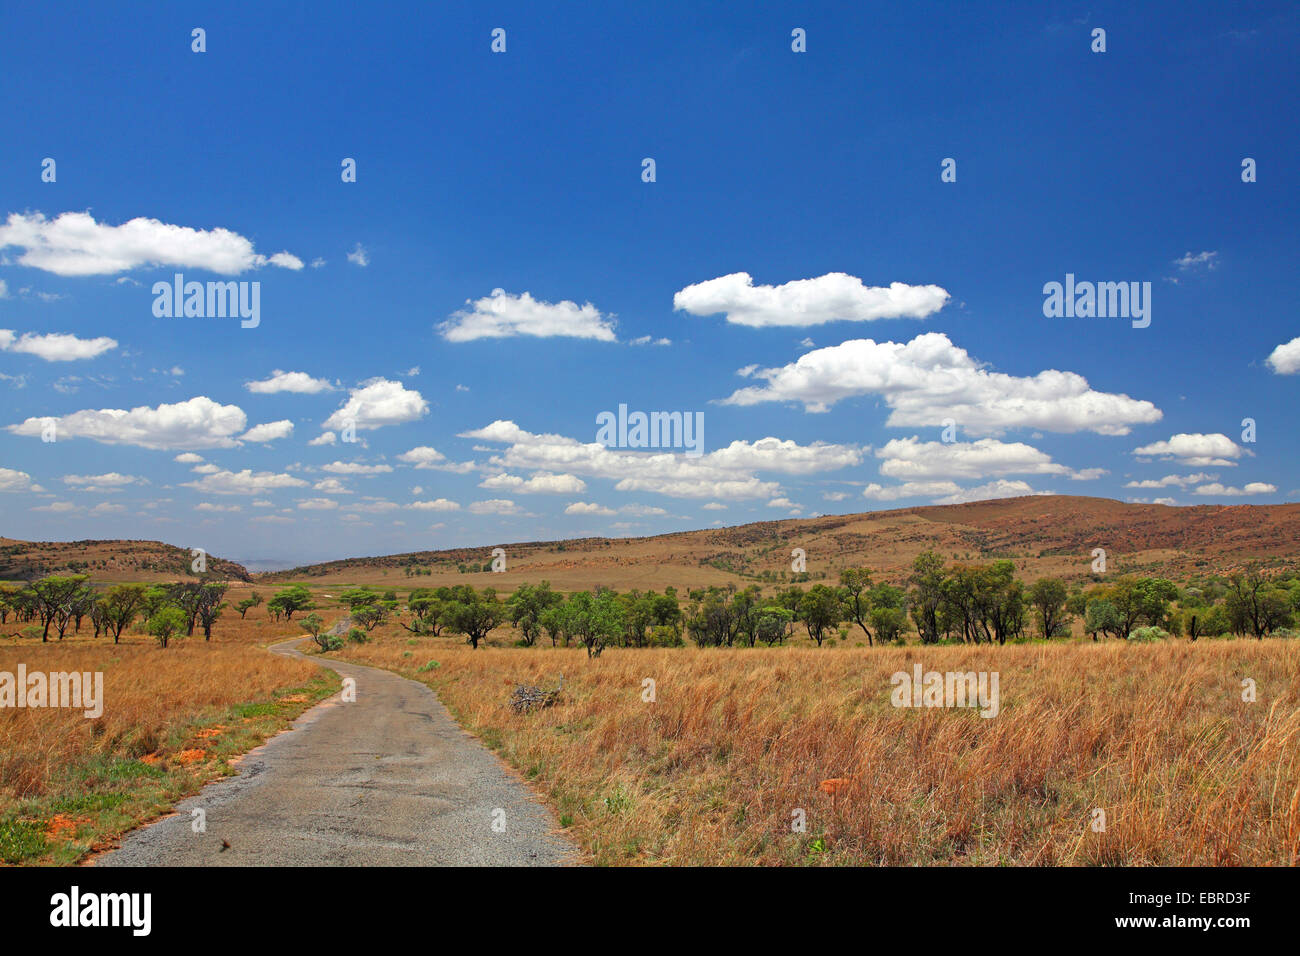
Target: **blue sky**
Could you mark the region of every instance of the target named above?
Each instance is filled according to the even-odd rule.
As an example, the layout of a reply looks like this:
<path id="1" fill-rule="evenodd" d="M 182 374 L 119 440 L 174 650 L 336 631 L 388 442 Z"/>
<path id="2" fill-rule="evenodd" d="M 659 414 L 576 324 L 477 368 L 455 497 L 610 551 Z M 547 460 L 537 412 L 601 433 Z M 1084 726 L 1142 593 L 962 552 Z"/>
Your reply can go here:
<path id="1" fill-rule="evenodd" d="M 0 105 L 7 146 L 0 153 L 0 534 L 37 539 L 152 537 L 244 560 L 294 560 L 593 534 L 636 534 L 1045 491 L 1192 505 L 1294 501 L 1300 322 L 1295 321 L 1297 9 L 1291 4 L 929 4 L 765 4 L 728 11 L 699 5 L 498 4 L 492 6 L 265 4 L 232 10 L 159 2 L 124 13 L 55 3 L 7 12 L 0 48 L 15 94 Z M 596 415 L 627 409 L 704 414 L 704 454 L 598 446 Z M 181 272 L 187 281 L 260 282 L 260 320 L 155 316 L 153 284 Z M 1072 274 L 1078 281 L 1151 283 L 1149 327 L 1118 317 L 1046 318 L 1043 286 Z M 956 160 L 956 182 L 940 181 L 943 159 Z M 341 181 L 345 157 L 357 161 L 356 183 Z M 1241 181 L 1245 157 L 1256 160 L 1257 182 Z M 806 30 L 806 53 L 791 50 L 793 29 Z M 191 50 L 193 28 L 205 30 L 206 52 Z M 491 51 L 493 29 L 505 29 L 505 52 Z"/>

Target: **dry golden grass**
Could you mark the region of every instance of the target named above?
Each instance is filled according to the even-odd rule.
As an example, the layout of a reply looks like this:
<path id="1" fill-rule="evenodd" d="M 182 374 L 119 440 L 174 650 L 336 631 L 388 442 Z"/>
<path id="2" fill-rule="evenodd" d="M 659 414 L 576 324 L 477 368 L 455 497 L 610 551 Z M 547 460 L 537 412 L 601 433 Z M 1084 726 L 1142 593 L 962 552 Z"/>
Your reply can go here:
<path id="1" fill-rule="evenodd" d="M 15 672 L 20 661 L 31 671 L 103 671 L 105 701 L 101 718 L 87 719 L 78 708 L 0 709 L 0 808 L 6 799 L 42 795 L 60 770 L 93 754 L 138 757 L 157 752 L 164 745 L 170 729 L 201 714 L 249 701 L 268 699 L 277 690 L 302 684 L 314 677 L 318 669 L 308 662 L 286 659 L 254 647 L 189 641 L 164 650 L 147 644 L 72 644 L 0 648 L 0 671 Z"/>
<path id="2" fill-rule="evenodd" d="M 87 719 L 80 708 L 0 709 L 0 862 L 72 862 L 96 845 L 163 811 L 205 783 L 229 772 L 229 759 L 252 748 L 337 686 L 337 679 L 308 662 L 276 656 L 252 644 L 252 634 L 240 642 L 189 638 L 162 650 L 151 640 L 135 636 L 115 646 L 106 638 L 45 644 L 26 641 L 0 645 L 0 671 L 15 673 L 21 662 L 30 671 L 103 671 L 104 700 L 102 717 Z M 261 631 L 250 622 L 245 631 Z M 281 638 L 290 630 L 280 624 Z"/>
<path id="3" fill-rule="evenodd" d="M 398 670 L 432 685 L 461 721 L 534 782 L 594 862 L 697 864 L 1295 864 L 1300 862 L 1300 647 L 1282 640 L 1199 641 L 1145 645 L 1073 643 L 977 648 L 798 649 L 609 651 L 589 662 L 581 650 L 464 648 L 450 639 L 391 637 L 338 652 L 345 658 Z M 890 675 L 920 661 L 926 670 L 1000 672 L 1001 714 L 986 720 L 973 710 L 897 709 L 890 705 Z M 517 683 L 551 685 L 564 673 L 565 693 L 559 706 L 518 717 L 506 702 Z M 1248 676 L 1257 683 L 1258 702 L 1243 703 L 1241 681 Z M 642 702 L 644 678 L 656 681 L 657 702 Z M 1106 811 L 1106 832 L 1092 832 L 1094 808 Z M 792 831 L 796 809 L 806 814 L 806 833 Z"/>

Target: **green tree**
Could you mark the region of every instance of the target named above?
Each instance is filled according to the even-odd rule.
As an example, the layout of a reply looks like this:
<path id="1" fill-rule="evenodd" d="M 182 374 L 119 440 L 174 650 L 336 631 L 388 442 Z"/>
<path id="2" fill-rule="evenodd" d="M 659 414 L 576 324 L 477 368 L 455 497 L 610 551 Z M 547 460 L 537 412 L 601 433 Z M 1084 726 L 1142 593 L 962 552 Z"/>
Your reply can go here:
<path id="1" fill-rule="evenodd" d="M 241 620 L 245 618 L 247 611 L 258 606 L 264 601 L 258 592 L 254 591 L 248 597 L 241 600 L 235 604 L 235 609 L 239 611 Z"/>
<path id="2" fill-rule="evenodd" d="M 1125 627 L 1123 618 L 1113 603 L 1109 600 L 1102 598 L 1096 598 L 1087 603 L 1085 615 L 1085 630 L 1096 642 L 1098 633 L 1116 637 L 1125 636 L 1128 632 Z"/>
<path id="3" fill-rule="evenodd" d="M 873 644 L 872 628 L 870 628 L 872 607 L 870 597 L 872 578 L 870 571 L 865 568 L 844 568 L 840 574 L 840 581 L 845 597 L 844 603 L 847 614 L 866 634 L 869 646 Z"/>
<path id="4" fill-rule="evenodd" d="M 756 613 L 755 635 L 757 640 L 761 640 L 769 646 L 779 642 L 783 644 L 794 617 L 794 612 L 787 608 L 774 604 L 768 604 L 758 609 Z"/>
<path id="5" fill-rule="evenodd" d="M 1068 593 L 1065 585 L 1061 580 L 1054 578 L 1040 578 L 1028 588 L 1028 601 L 1033 609 L 1039 630 L 1044 638 L 1068 635 L 1068 622 L 1070 613 L 1067 607 Z"/>
<path id="6" fill-rule="evenodd" d="M 222 599 L 228 587 L 227 582 L 204 582 L 200 588 L 196 610 L 196 615 L 199 625 L 203 628 L 205 640 L 210 641 L 213 625 L 220 617 L 227 605 Z"/>
<path id="7" fill-rule="evenodd" d="M 67 576 L 48 576 L 33 583 L 31 587 L 42 627 L 42 642 L 48 642 L 51 624 L 56 627 L 61 639 L 72 614 L 73 607 L 88 579 L 87 575 L 80 574 Z"/>
<path id="8" fill-rule="evenodd" d="M 313 611 L 305 616 L 300 622 L 300 627 L 307 632 L 322 651 L 331 650 L 331 635 L 325 632 L 326 625 L 324 619 L 317 613 Z"/>
<path id="9" fill-rule="evenodd" d="M 173 638 L 180 636 L 187 626 L 188 619 L 185 611 L 173 605 L 168 605 L 160 608 L 148 619 L 147 630 L 158 642 L 161 648 L 166 649 Z"/>
<path id="10" fill-rule="evenodd" d="M 572 594 L 563 607 L 564 629 L 586 647 L 588 658 L 598 657 L 606 646 L 617 638 L 623 631 L 625 624 L 623 607 L 614 591 L 599 587 L 595 593 L 585 591 Z"/>
<path id="11" fill-rule="evenodd" d="M 465 635 L 467 643 L 476 649 L 481 641 L 485 639 L 488 633 L 500 624 L 504 618 L 504 610 L 494 588 L 486 588 L 479 594 L 471 585 L 459 585 L 452 589 L 452 595 L 442 615 L 445 626 L 450 632 Z"/>
<path id="12" fill-rule="evenodd" d="M 921 642 L 927 644 L 937 643 L 941 636 L 941 624 L 940 617 L 945 599 L 944 587 L 946 576 L 943 558 L 932 550 L 927 550 L 916 557 L 913 563 L 913 570 L 908 582 L 912 589 L 911 612 Z"/>
<path id="13" fill-rule="evenodd" d="M 908 628 L 907 593 L 904 589 L 889 584 L 881 583 L 873 587 L 868 595 L 869 621 L 877 639 L 883 644 L 899 641 Z"/>
<path id="14" fill-rule="evenodd" d="M 316 606 L 312 599 L 310 591 L 304 585 L 293 585 L 279 591 L 268 603 L 268 610 L 273 610 L 287 621 L 291 621 L 293 614 L 297 612 L 314 610 Z"/>
<path id="15" fill-rule="evenodd" d="M 546 611 L 563 601 L 563 596 L 552 590 L 548 581 L 544 580 L 539 585 L 521 584 L 505 601 L 505 611 L 511 623 L 519 628 L 523 642 L 527 646 L 532 646 L 543 629 L 542 618 Z"/>
<path id="16" fill-rule="evenodd" d="M 113 585 L 107 590 L 102 601 L 102 621 L 106 629 L 113 637 L 114 644 L 119 643 L 121 633 L 144 611 L 147 589 L 143 583 Z"/>
<path id="17" fill-rule="evenodd" d="M 843 592 L 836 588 L 823 584 L 817 584 L 812 586 L 800 601 L 798 614 L 800 620 L 805 626 L 811 639 L 815 640 L 818 646 L 822 646 L 828 630 L 832 630 L 845 619 Z"/>
<path id="18" fill-rule="evenodd" d="M 407 606 L 414 616 L 411 625 L 400 623 L 402 627 L 415 634 L 430 634 L 438 636 L 445 624 L 444 614 L 451 596 L 451 588 L 440 587 L 436 589 L 421 588 L 413 590 L 408 597 Z"/>

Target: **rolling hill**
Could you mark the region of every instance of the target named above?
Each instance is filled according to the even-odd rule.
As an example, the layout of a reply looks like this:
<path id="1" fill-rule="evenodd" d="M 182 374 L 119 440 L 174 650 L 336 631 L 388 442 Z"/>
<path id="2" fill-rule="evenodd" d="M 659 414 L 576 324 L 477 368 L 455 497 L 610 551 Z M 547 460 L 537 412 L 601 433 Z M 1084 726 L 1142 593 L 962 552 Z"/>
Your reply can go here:
<path id="1" fill-rule="evenodd" d="M 88 573 L 95 582 L 163 581 L 191 577 L 192 556 L 190 550 L 155 541 L 135 540 L 85 540 L 66 542 L 32 542 L 0 537 L 0 580 L 28 580 L 54 573 Z M 234 562 L 208 555 L 206 559 L 208 572 L 222 578 L 248 582 L 252 577 L 244 567 Z"/>
<path id="2" fill-rule="evenodd" d="M 1157 573 L 1180 579 L 1202 574 L 1228 572 L 1250 560 L 1281 567 L 1300 566 L 1300 504 L 1172 507 L 1075 496 L 1031 496 L 969 503 L 773 521 L 636 538 L 595 538 L 498 544 L 506 551 L 506 572 L 488 571 L 493 546 L 349 558 L 267 573 L 252 573 L 236 562 L 208 556 L 209 572 L 231 580 L 268 585 L 293 581 L 332 586 L 371 584 L 402 587 L 465 583 L 504 589 L 545 578 L 564 591 L 601 584 L 620 589 L 688 588 L 711 584 L 779 583 L 791 577 L 791 550 L 804 548 L 811 580 L 834 579 L 841 567 L 865 564 L 887 580 L 901 580 L 918 552 L 933 548 L 952 561 L 1014 560 L 1023 578 L 1051 575 L 1073 580 L 1090 576 L 1093 548 L 1106 549 L 1109 573 Z M 27 542 L 0 537 L 0 579 L 19 580 L 50 573 L 86 572 L 98 581 L 159 581 L 191 576 L 189 551 L 154 541 Z"/>
<path id="3" fill-rule="evenodd" d="M 601 584 L 620 589 L 779 581 L 789 577 L 792 548 L 804 548 L 811 578 L 835 577 L 842 566 L 866 565 L 888 579 L 900 580 L 917 554 L 932 547 L 950 560 L 975 561 L 1010 558 L 1028 579 L 1050 574 L 1072 580 L 1089 576 L 1095 547 L 1106 549 L 1109 571 L 1159 573 L 1178 578 L 1232 570 L 1249 560 L 1289 567 L 1300 561 L 1300 504 L 1172 507 L 1075 496 L 1029 496 L 947 506 L 933 506 L 766 522 L 637 538 L 599 538 L 499 544 L 506 552 L 507 571 L 488 572 L 492 546 L 345 559 L 254 576 L 262 582 L 302 581 L 332 584 L 493 584 L 499 589 L 545 578 L 565 591 Z"/>

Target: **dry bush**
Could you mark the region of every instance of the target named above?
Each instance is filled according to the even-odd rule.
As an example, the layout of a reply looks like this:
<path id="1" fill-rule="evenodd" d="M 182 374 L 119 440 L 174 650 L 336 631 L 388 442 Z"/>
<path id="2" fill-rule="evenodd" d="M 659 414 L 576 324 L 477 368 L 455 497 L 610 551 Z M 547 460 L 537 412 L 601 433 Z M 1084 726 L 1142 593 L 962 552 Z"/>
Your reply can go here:
<path id="1" fill-rule="evenodd" d="M 1300 667 L 1293 642 L 1213 641 L 1134 646 L 1119 643 L 874 649 L 618 650 L 589 662 L 581 650 L 465 648 L 452 639 L 407 638 L 347 647 L 339 656 L 401 671 L 429 683 L 460 718 L 545 793 L 592 859 L 601 863 L 745 864 L 1295 864 L 1300 861 Z M 889 676 L 920 661 L 928 671 L 999 671 L 1002 712 L 987 720 L 975 710 L 893 708 Z M 565 695 L 555 707 L 525 715 L 512 714 L 507 701 L 515 684 L 550 684 L 565 674 Z M 1243 703 L 1241 681 L 1255 679 L 1259 702 Z M 828 777 L 849 779 L 833 796 L 819 787 Z M 656 703 L 642 702 L 643 679 L 656 681 Z M 1095 808 L 1106 811 L 1106 831 L 1090 828 Z M 793 813 L 806 813 L 807 832 L 792 832 Z M 430 659 L 440 666 L 416 672 Z"/>

